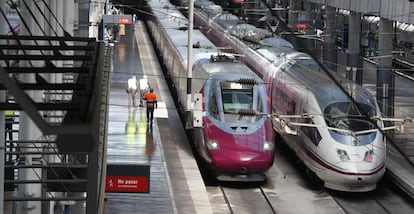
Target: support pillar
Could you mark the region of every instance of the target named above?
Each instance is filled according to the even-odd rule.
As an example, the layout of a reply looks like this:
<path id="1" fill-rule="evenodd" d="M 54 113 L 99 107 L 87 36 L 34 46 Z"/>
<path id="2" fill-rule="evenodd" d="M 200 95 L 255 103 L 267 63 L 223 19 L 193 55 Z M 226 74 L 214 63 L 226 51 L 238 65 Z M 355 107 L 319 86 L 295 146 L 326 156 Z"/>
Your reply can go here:
<path id="1" fill-rule="evenodd" d="M 307 38 L 304 39 L 304 44 L 307 50 L 308 51 L 315 56 L 318 54 L 317 51 L 318 50 L 316 40 L 317 42 L 316 37 L 315 38 L 316 33 L 315 29 L 311 26 L 313 18 L 313 12 L 312 3 L 308 1 L 303 1 L 303 6 L 304 12 L 299 16 L 300 18 L 299 22 L 301 23 L 308 24 L 309 27 L 303 30 Z"/>
<path id="2" fill-rule="evenodd" d="M 299 17 L 299 14 L 300 4 L 299 4 L 301 0 L 290 0 L 289 3 L 289 11 L 288 24 L 289 28 L 294 29 L 295 29 L 295 25 L 298 21 Z"/>
<path id="3" fill-rule="evenodd" d="M 28 29 L 23 25 L 21 25 L 21 35 L 30 35 L 29 31 L 34 35 L 43 36 L 42 30 L 45 30 L 44 25 L 45 21 L 40 11 L 36 9 L 35 3 L 32 1 L 26 1 L 28 8 L 22 6 L 22 12 L 23 16 L 30 29 Z M 19 140 L 38 140 L 42 138 L 42 133 L 26 112 L 20 112 L 19 131 Z M 42 187 L 40 183 L 35 184 L 18 184 L 18 196 L 30 199 L 31 198 L 37 198 L 42 196 Z M 35 214 L 42 213 L 41 201 L 21 201 L 16 203 L 17 214 Z M 42 169 L 35 169 L 29 168 L 27 169 L 19 169 L 19 180 L 38 180 L 42 179 Z M 24 164 L 28 165 L 35 164 L 40 164 L 42 161 L 42 155 L 26 155 L 23 157 L 19 157 L 20 161 L 24 161 Z M 39 91 L 26 91 L 26 94 L 36 102 L 41 102 L 43 94 Z M 20 80 L 25 83 L 34 83 L 36 82 L 34 74 L 20 74 Z M 30 145 L 34 148 L 22 148 L 21 152 L 38 152 L 38 150 L 33 147 L 37 147 L 41 148 L 41 145 Z M 42 65 L 44 62 L 33 62 L 31 64 L 37 67 Z M 40 26 L 35 21 L 30 13 L 27 11 L 31 10 L 36 18 Z M 41 9 L 44 9 L 44 4 L 40 1 L 37 3 Z M 24 66 L 30 67 L 31 65 L 28 64 Z M 41 45 L 43 44 L 33 44 L 31 45 Z M 39 54 L 35 52 L 31 54 Z M 28 61 L 23 63 L 29 63 Z"/>
<path id="4" fill-rule="evenodd" d="M 4 192 L 5 194 L 4 188 L 5 168 L 5 152 L 6 148 L 5 137 L 5 116 L 4 111 L 0 111 L 0 213 L 2 213 L 5 211 L 4 208 Z M 1 90 L 0 95 L 0 102 L 5 102 L 5 92 Z"/>
<path id="5" fill-rule="evenodd" d="M 330 70 L 336 72 L 337 56 L 337 51 L 335 42 L 336 40 L 336 8 L 328 6 L 326 6 L 326 17 L 325 22 L 324 37 L 323 35 L 324 41 L 324 50 L 323 57 L 325 66 Z"/>
<path id="6" fill-rule="evenodd" d="M 351 10 L 349 17 L 348 43 L 347 66 L 347 75 L 346 73 L 347 78 L 351 80 L 360 85 L 362 85 L 363 70 L 362 63 L 362 58 L 360 57 L 361 35 L 361 17 L 360 13 L 352 12 Z"/>
<path id="7" fill-rule="evenodd" d="M 378 57 L 377 76 L 377 89 L 376 93 L 377 101 L 383 114 L 388 117 L 394 117 L 394 92 L 395 76 L 393 72 L 392 63 L 393 57 Z M 386 56 L 392 54 L 393 46 L 392 41 L 394 41 L 393 38 L 394 33 L 393 22 L 387 19 L 381 18 L 379 26 L 379 35 L 378 50 L 379 56 Z"/>
<path id="8" fill-rule="evenodd" d="M 5 146 L 6 148 L 5 139 L 5 118 L 4 111 L 0 111 L 0 213 L 4 213 L 4 184 L 5 166 L 4 168 L 5 162 Z M 0 18 L 0 29 L 4 29 L 5 29 L 6 23 L 5 19 L 1 15 Z M 0 102 L 5 102 L 5 93 L 4 91 L 0 91 Z M 0 0 L 0 6 L 1 10 L 5 11 L 5 0 Z M 5 30 L 2 30 L 0 34 L 3 35 L 5 34 Z M 0 64 L 0 66 L 5 66 L 2 64 Z"/>
<path id="9" fill-rule="evenodd" d="M 76 36 L 81 37 L 89 37 L 92 35 L 89 35 L 89 14 L 90 2 L 88 1 L 78 1 L 77 0 L 75 8 L 76 6 L 78 11 L 78 16 L 76 17 L 75 18 L 77 22 L 77 29 Z"/>
<path id="10" fill-rule="evenodd" d="M 65 31 L 71 35 L 72 36 L 74 36 L 74 27 L 75 19 L 74 14 L 75 8 L 75 4 L 74 0 L 63 0 L 63 24 Z"/>

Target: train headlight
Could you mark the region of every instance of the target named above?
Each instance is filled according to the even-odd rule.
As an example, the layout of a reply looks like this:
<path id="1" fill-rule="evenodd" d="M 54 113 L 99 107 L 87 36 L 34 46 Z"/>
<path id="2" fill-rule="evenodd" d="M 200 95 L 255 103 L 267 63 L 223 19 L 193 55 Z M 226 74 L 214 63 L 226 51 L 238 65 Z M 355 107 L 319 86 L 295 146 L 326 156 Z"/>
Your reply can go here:
<path id="1" fill-rule="evenodd" d="M 274 142 L 266 141 L 264 141 L 263 146 L 263 150 L 266 151 L 273 151 L 274 149 Z"/>
<path id="2" fill-rule="evenodd" d="M 350 161 L 350 159 L 346 151 L 344 150 L 338 149 L 336 150 L 338 155 L 342 162 L 343 161 L 345 162 Z"/>
<path id="3" fill-rule="evenodd" d="M 219 144 L 217 140 L 211 140 L 207 141 L 207 147 L 209 150 L 213 150 L 220 149 Z"/>
<path id="4" fill-rule="evenodd" d="M 366 152 L 363 160 L 367 162 L 372 162 L 373 160 L 374 155 L 374 151 L 372 150 L 370 150 Z"/>

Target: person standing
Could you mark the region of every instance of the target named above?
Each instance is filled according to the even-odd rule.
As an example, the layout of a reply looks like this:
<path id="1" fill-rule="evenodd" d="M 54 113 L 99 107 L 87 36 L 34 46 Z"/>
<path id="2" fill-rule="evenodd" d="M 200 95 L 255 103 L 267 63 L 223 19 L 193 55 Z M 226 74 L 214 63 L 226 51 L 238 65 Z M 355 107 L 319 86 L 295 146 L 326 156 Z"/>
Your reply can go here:
<path id="1" fill-rule="evenodd" d="M 146 99 L 146 107 L 147 123 L 151 123 L 152 125 L 154 109 L 157 108 L 157 97 L 155 93 L 153 92 L 153 88 L 150 88 L 148 93 L 145 94 L 143 98 L 145 101 Z"/>
<path id="2" fill-rule="evenodd" d="M 128 102 L 129 107 L 130 106 L 132 102 L 133 107 L 136 107 L 136 101 L 135 97 L 138 89 L 138 82 L 135 75 L 131 77 L 133 78 L 128 79 L 128 81 L 127 92 L 129 97 Z"/>
<path id="3" fill-rule="evenodd" d="M 143 75 L 143 78 L 139 80 L 140 96 L 140 102 L 139 106 L 142 107 L 143 107 L 143 95 L 144 97 L 145 93 L 147 93 L 149 88 L 150 88 L 148 81 L 147 75 Z"/>
<path id="4" fill-rule="evenodd" d="M 119 26 L 118 24 L 114 24 L 112 27 L 113 27 L 112 30 L 112 34 L 114 42 L 117 42 L 119 33 Z"/>
<path id="5" fill-rule="evenodd" d="M 123 24 L 119 24 L 119 35 L 120 41 L 122 41 L 124 36 L 125 36 L 126 32 L 125 29 L 125 25 Z"/>
<path id="6" fill-rule="evenodd" d="M 6 138 L 8 134 L 8 139 L 9 141 L 13 141 L 13 131 L 14 115 L 14 111 L 12 110 L 6 110 L 4 111 L 5 117 L 5 129 L 6 133 L 5 138 Z"/>

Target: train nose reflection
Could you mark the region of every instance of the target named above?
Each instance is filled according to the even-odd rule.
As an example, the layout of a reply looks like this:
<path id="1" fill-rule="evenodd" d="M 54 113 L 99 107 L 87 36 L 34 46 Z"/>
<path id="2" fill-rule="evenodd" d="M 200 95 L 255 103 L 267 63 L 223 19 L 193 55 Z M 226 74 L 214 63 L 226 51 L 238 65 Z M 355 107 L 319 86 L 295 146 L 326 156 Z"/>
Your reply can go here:
<path id="1" fill-rule="evenodd" d="M 125 126 L 125 133 L 128 145 L 135 145 L 132 147 L 137 149 L 136 153 L 141 157 L 146 156 L 149 163 L 152 158 L 153 154 L 155 150 L 155 145 L 153 133 L 153 125 L 146 122 L 145 109 L 135 108 L 130 107 L 128 110 L 128 117 Z"/>
<path id="2" fill-rule="evenodd" d="M 136 113 L 137 109 L 135 107 L 131 112 L 131 108 L 128 108 L 128 118 L 125 127 L 125 133 L 127 137 L 128 143 L 134 143 L 136 136 L 139 132 L 138 131 L 139 128 L 137 123 L 136 120 Z"/>
<path id="3" fill-rule="evenodd" d="M 155 149 L 155 145 L 153 135 L 152 129 L 152 125 L 149 125 L 148 128 L 148 132 L 146 134 L 145 154 L 147 155 L 148 159 L 148 161 L 151 161 L 153 153 L 154 153 Z"/>

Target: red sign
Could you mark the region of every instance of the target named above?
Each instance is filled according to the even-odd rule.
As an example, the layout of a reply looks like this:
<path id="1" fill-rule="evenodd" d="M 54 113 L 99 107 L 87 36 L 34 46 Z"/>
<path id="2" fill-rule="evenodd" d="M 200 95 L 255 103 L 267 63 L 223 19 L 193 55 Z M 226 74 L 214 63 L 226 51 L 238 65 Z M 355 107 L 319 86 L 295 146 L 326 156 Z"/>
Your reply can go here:
<path id="1" fill-rule="evenodd" d="M 298 29 L 308 29 L 309 28 L 309 24 L 307 23 L 296 23 L 295 27 Z"/>
<path id="2" fill-rule="evenodd" d="M 106 186 L 105 190 L 108 192 L 120 192 L 139 193 L 148 193 L 149 191 L 149 185 L 148 177 L 146 176 L 106 176 Z"/>
<path id="3" fill-rule="evenodd" d="M 117 21 L 119 24 L 131 24 L 132 23 L 132 19 L 130 18 L 118 18 Z"/>

